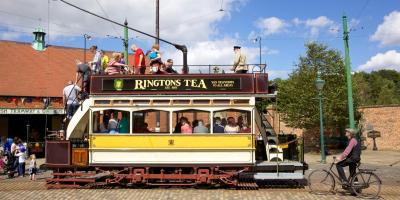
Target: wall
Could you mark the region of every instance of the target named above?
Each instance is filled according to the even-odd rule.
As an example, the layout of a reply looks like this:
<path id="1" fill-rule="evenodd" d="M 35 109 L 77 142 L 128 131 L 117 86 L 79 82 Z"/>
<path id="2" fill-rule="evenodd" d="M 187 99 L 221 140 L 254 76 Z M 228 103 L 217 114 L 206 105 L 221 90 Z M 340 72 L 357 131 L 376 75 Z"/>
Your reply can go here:
<path id="1" fill-rule="evenodd" d="M 378 150 L 400 150 L 400 105 L 395 106 L 385 106 L 363 107 L 358 110 L 362 113 L 364 131 L 368 125 L 372 125 L 374 129 L 381 132 L 381 137 L 376 139 L 376 142 Z M 367 138 L 366 144 L 368 149 L 372 149 L 373 145 L 373 141 L 371 138 Z"/>
<path id="2" fill-rule="evenodd" d="M 400 150 L 400 105 L 396 105 L 392 106 L 378 106 L 362 107 L 358 109 L 362 114 L 364 131 L 363 135 L 367 136 L 366 130 L 368 125 L 372 125 L 374 129 L 381 132 L 381 137 L 376 139 L 378 150 Z M 301 129 L 296 129 L 286 126 L 286 124 L 279 119 L 279 114 L 277 114 L 271 106 L 266 110 L 268 110 L 267 118 L 274 127 L 277 133 L 293 133 L 299 136 L 306 132 Z M 318 143 L 319 139 L 319 130 L 313 130 L 315 131 L 309 130 L 311 131 L 307 131 L 305 142 L 312 143 Z M 368 150 L 373 148 L 373 141 L 371 138 L 367 138 L 365 144 Z M 325 131 L 325 136 L 333 134 L 331 133 L 326 133 Z"/>

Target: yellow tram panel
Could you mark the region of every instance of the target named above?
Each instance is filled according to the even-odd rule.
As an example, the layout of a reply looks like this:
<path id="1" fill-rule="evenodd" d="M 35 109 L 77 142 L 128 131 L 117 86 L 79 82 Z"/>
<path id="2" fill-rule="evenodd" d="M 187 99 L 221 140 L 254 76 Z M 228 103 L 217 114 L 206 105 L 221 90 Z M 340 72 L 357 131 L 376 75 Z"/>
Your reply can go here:
<path id="1" fill-rule="evenodd" d="M 254 149 L 252 134 L 225 134 L 183 135 L 128 135 L 114 134 L 110 135 L 100 134 L 92 134 L 90 137 L 90 148 L 93 149 L 165 149 Z"/>

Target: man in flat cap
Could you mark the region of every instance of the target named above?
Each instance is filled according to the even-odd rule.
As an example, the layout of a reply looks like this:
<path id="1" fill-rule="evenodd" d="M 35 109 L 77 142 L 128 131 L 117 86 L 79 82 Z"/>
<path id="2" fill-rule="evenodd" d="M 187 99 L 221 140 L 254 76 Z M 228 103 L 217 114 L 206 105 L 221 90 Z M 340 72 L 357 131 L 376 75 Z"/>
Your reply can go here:
<path id="1" fill-rule="evenodd" d="M 346 133 L 346 137 L 347 137 L 349 141 L 347 146 L 343 153 L 336 158 L 336 165 L 338 173 L 342 182 L 349 185 L 349 181 L 344 172 L 343 167 L 349 166 L 350 176 L 351 177 L 355 174 L 356 170 L 357 163 L 360 162 L 361 158 L 360 159 L 361 151 L 361 144 L 355 137 L 355 136 L 357 132 L 355 129 L 350 128 L 346 129 L 345 128 Z"/>
<path id="2" fill-rule="evenodd" d="M 234 68 L 230 69 L 236 73 L 247 73 L 248 69 L 248 65 L 246 63 L 246 57 L 241 51 L 241 47 L 239 46 L 234 46 L 234 52 L 235 54 L 233 67 Z"/>

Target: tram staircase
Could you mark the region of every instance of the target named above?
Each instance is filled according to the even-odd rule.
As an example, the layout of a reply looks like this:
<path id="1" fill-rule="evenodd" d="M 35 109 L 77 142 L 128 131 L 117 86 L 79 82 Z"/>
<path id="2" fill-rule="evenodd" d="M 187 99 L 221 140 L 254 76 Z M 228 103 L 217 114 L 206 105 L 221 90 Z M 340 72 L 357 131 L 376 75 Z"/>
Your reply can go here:
<path id="1" fill-rule="evenodd" d="M 266 149 L 267 160 L 270 161 L 283 161 L 283 150 L 278 144 L 278 138 L 276 133 L 274 129 L 267 119 L 264 114 L 257 109 L 255 109 L 256 114 L 255 121 L 257 126 L 259 130 L 263 141 L 265 145 Z"/>
<path id="2" fill-rule="evenodd" d="M 87 126 L 87 124 L 89 120 L 89 113 L 90 101 L 87 99 L 85 99 L 75 113 L 71 119 L 68 124 L 67 131 L 67 139 L 72 138 L 83 138 L 82 133 L 84 133 Z"/>

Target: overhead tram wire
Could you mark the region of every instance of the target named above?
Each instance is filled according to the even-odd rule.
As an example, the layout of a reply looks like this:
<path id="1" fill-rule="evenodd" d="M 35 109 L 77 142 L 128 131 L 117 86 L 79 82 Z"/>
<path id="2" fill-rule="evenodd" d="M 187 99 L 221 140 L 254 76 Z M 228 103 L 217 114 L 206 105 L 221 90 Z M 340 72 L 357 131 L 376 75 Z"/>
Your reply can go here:
<path id="1" fill-rule="evenodd" d="M 98 5 L 104 14 L 107 18 L 110 18 L 103 7 L 101 5 L 98 0 L 95 0 Z M 122 35 L 118 33 L 118 32 L 115 27 L 113 23 L 112 26 L 112 27 L 116 34 L 116 35 L 120 35 L 118 36 L 122 37 Z"/>
<path id="2" fill-rule="evenodd" d="M 71 29 L 75 29 L 83 31 L 92 35 L 104 35 L 98 32 L 92 32 L 94 31 L 90 29 L 86 29 L 80 28 L 67 26 L 66 24 L 61 24 L 53 22 L 48 22 L 53 25 L 57 25 L 57 26 Z M 18 14 L 13 13 L 2 10 L 0 10 L 0 13 L 3 13 L 8 15 L 15 16 L 19 17 L 24 18 L 35 21 L 46 22 L 46 21 L 40 18 L 36 18 L 24 15 Z M 1 24 L 8 26 L 11 26 L 27 28 L 32 29 L 37 28 L 35 27 L 25 26 L 12 24 L 2 23 L 0 21 L 0 25 Z M 80 35 L 80 33 L 69 32 L 63 31 L 54 31 L 53 29 L 53 32 L 64 33 L 69 33 L 75 35 Z M 29 33 L 31 33 L 30 31 Z"/>
<path id="3" fill-rule="evenodd" d="M 107 21 L 118 25 L 124 27 L 126 27 L 131 30 L 142 34 L 155 39 L 159 39 L 160 41 L 164 42 L 173 46 L 177 49 L 182 51 L 183 55 L 183 67 L 184 72 L 188 73 L 187 56 L 187 48 L 185 45 L 181 45 L 170 42 L 161 38 L 158 38 L 154 36 L 136 29 L 130 27 L 120 23 L 101 16 L 99 15 L 84 9 L 79 7 L 64 0 L 60 0 L 60 2 L 62 2 L 70 6 L 97 17 Z"/>

